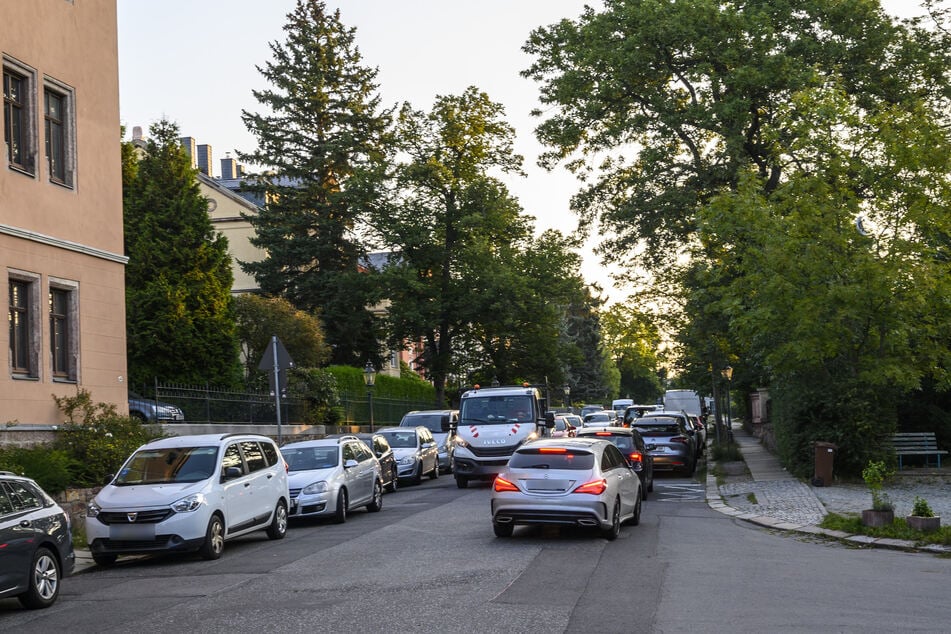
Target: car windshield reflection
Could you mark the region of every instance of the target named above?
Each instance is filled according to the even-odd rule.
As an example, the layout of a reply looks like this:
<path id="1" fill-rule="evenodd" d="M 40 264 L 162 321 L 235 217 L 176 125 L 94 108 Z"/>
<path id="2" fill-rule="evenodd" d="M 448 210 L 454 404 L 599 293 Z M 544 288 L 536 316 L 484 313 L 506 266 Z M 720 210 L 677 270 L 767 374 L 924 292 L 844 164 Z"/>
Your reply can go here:
<path id="1" fill-rule="evenodd" d="M 218 447 L 176 447 L 168 448 L 143 450 L 135 453 L 116 477 L 114 484 L 118 486 L 149 484 L 200 482 L 209 478 L 216 472 Z"/>

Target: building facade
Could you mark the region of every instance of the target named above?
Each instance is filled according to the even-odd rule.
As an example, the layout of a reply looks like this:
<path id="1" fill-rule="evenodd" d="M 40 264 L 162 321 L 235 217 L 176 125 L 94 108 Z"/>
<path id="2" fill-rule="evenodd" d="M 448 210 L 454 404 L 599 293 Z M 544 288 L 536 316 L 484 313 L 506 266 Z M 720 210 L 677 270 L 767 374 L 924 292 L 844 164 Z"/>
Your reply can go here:
<path id="1" fill-rule="evenodd" d="M 123 239 L 116 3 L 111 0 L 32 0 L 5 3 L 0 21 L 0 50 L 3 67 L 3 113 L 4 147 L 0 161 L 0 294 L 8 315 L 8 328 L 0 329 L 0 348 L 6 356 L 6 369 L 0 373 L 0 423 L 5 429 L 60 425 L 64 420 L 51 395 L 72 396 L 80 389 L 89 391 L 94 402 L 116 403 L 120 412 L 127 412 L 124 257 Z"/>

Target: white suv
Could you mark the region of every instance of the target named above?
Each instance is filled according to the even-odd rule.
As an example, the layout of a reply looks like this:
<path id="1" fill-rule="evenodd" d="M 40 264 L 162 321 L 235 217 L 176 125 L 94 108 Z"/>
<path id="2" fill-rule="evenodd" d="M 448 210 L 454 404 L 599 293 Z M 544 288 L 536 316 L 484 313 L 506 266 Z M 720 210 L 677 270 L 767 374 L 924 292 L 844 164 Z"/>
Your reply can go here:
<path id="1" fill-rule="evenodd" d="M 137 449 L 111 481 L 96 496 L 87 508 L 86 521 L 87 540 L 94 560 L 102 566 L 114 563 L 118 555 L 197 551 L 206 559 L 216 559 L 221 556 L 226 540 L 258 530 L 266 530 L 270 539 L 281 539 L 286 535 L 289 497 L 286 465 L 275 443 L 267 437 L 251 434 L 210 434 L 172 437 L 153 441 Z"/>

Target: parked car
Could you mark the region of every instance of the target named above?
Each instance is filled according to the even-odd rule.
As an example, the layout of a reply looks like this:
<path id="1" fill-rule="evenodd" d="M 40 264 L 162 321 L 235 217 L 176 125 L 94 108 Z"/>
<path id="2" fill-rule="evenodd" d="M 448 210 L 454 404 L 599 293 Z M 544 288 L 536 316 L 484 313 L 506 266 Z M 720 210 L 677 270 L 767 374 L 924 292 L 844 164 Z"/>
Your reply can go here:
<path id="1" fill-rule="evenodd" d="M 38 484 L 29 478 L 17 476 L 9 472 L 0 472 L 0 598 L 16 597 L 24 607 L 34 609 L 50 607 L 59 596 L 61 580 L 73 572 L 75 561 L 70 518 Z"/>
<path id="2" fill-rule="evenodd" d="M 110 565 L 122 554 L 156 554 L 197 551 L 205 560 L 221 557 L 226 540 L 264 529 L 270 539 L 281 539 L 286 535 L 289 499 L 286 465 L 274 441 L 267 437 L 254 434 L 207 434 L 178 436 L 154 440 L 140 447 L 127 459 L 118 472 L 87 507 L 85 528 L 92 557 L 99 565 Z"/>
<path id="3" fill-rule="evenodd" d="M 678 470 L 688 475 L 693 475 L 697 459 L 694 439 L 690 436 L 682 418 L 677 416 L 657 415 L 646 415 L 636 420 L 634 428 L 641 434 L 645 442 L 654 446 L 649 452 L 652 457 L 654 470 Z"/>
<path id="4" fill-rule="evenodd" d="M 554 419 L 554 426 L 549 432 L 550 437 L 554 438 L 563 437 L 574 437 L 577 431 L 582 425 L 582 421 L 580 417 L 575 415 L 556 415 Z"/>
<path id="5" fill-rule="evenodd" d="M 635 429 L 623 427 L 608 427 L 604 428 L 595 428 L 579 429 L 577 437 L 592 437 L 608 440 L 617 446 L 632 468 L 641 480 L 642 499 L 647 500 L 649 492 L 653 491 L 654 486 L 653 469 L 653 458 L 649 452 L 657 447 L 646 443 L 640 433 Z"/>
<path id="6" fill-rule="evenodd" d="M 400 479 L 408 480 L 412 484 L 420 484 L 423 474 L 428 474 L 433 479 L 438 478 L 440 472 L 437 447 L 434 437 L 427 427 L 422 426 L 410 427 L 393 427 L 381 429 L 377 432 L 386 437 L 396 456 Z"/>
<path id="7" fill-rule="evenodd" d="M 583 427 L 607 426 L 615 424 L 617 417 L 616 413 L 612 410 L 602 410 L 585 415 L 583 418 Z"/>
<path id="8" fill-rule="evenodd" d="M 281 448 L 281 452 L 288 465 L 288 477 L 290 501 L 290 517 L 307 517 L 330 516 L 338 523 L 344 523 L 351 509 L 365 507 L 372 512 L 381 511 L 383 503 L 383 484 L 379 462 L 369 447 L 355 435 L 344 435 L 340 437 L 288 443 Z"/>
<path id="9" fill-rule="evenodd" d="M 355 435 L 359 438 L 369 447 L 380 464 L 381 478 L 383 483 L 384 489 L 390 492 L 396 492 L 399 483 L 398 470 L 395 454 L 390 446 L 386 437 L 378 433 L 366 434 L 361 433 Z"/>
<path id="10" fill-rule="evenodd" d="M 183 411 L 178 407 L 172 404 L 147 398 L 129 390 L 128 398 L 129 414 L 143 422 L 152 423 L 164 423 L 183 422 L 185 418 Z"/>
<path id="11" fill-rule="evenodd" d="M 404 415 L 399 424 L 400 427 L 408 427 L 425 426 L 432 434 L 437 444 L 440 468 L 443 473 L 452 473 L 454 464 L 453 453 L 455 444 L 453 438 L 459 423 L 459 410 L 423 410 L 409 412 Z"/>
<path id="12" fill-rule="evenodd" d="M 506 468 L 496 477 L 490 497 L 493 528 L 497 537 L 510 537 L 517 524 L 547 524 L 599 528 L 606 539 L 613 540 L 618 536 L 621 524 L 627 521 L 635 525 L 639 523 L 642 496 L 639 479 L 615 445 L 605 440 L 587 437 L 579 438 L 543 438 L 524 445 L 513 454 Z"/>

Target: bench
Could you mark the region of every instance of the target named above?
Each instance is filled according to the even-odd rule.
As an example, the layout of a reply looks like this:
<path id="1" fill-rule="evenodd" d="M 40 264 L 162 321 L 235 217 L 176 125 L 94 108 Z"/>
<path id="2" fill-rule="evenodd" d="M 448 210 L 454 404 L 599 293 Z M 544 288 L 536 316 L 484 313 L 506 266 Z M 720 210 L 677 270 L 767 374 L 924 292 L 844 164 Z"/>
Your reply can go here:
<path id="1" fill-rule="evenodd" d="M 925 461 L 927 467 L 927 456 L 937 456 L 937 467 L 941 468 L 941 456 L 948 454 L 948 451 L 938 450 L 935 432 L 910 432 L 908 433 L 897 433 L 892 436 L 892 442 L 898 461 L 899 470 L 902 470 L 902 456 L 917 455 L 926 456 Z"/>

